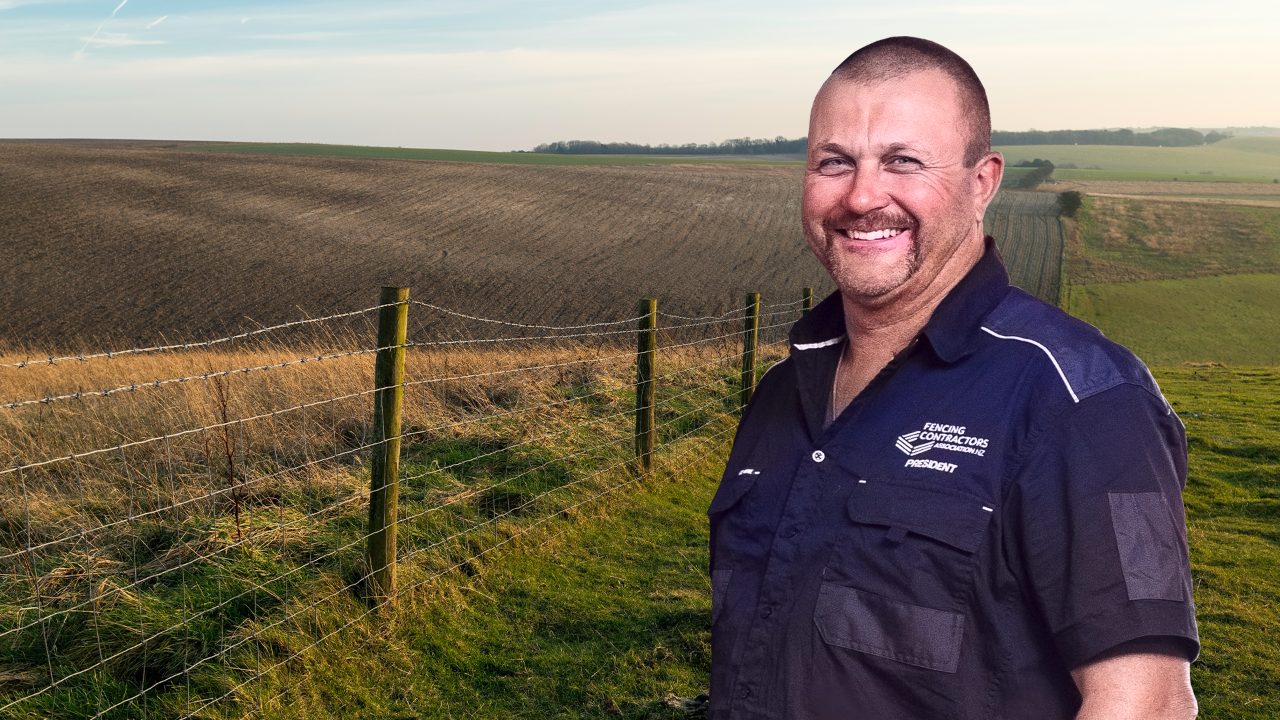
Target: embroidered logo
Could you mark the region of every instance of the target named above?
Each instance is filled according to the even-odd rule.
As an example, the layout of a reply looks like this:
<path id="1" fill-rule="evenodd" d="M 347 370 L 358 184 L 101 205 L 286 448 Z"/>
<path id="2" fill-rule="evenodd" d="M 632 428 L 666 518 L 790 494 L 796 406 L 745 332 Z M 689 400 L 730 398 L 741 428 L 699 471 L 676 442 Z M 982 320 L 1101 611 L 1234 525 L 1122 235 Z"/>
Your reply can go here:
<path id="1" fill-rule="evenodd" d="M 900 435 L 895 442 L 895 446 L 905 454 L 912 457 L 935 449 L 980 456 L 984 456 L 990 439 L 967 434 L 967 428 L 963 426 L 930 422 L 925 422 L 921 430 Z"/>
<path id="2" fill-rule="evenodd" d="M 932 441 L 924 441 L 914 444 L 921 437 L 921 431 L 915 431 L 898 437 L 895 444 L 898 449 L 909 456 L 913 456 L 921 454 L 933 448 L 935 443 Z"/>

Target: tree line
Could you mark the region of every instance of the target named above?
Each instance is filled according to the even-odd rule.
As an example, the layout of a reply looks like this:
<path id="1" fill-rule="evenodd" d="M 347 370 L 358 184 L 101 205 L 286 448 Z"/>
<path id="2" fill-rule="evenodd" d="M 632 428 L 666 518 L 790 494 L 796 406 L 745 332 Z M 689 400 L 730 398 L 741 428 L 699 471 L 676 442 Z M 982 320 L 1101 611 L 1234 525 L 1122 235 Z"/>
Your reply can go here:
<path id="1" fill-rule="evenodd" d="M 726 140 L 718 143 L 689 143 L 681 145 L 660 144 L 653 145 L 624 142 L 602 142 L 586 140 L 570 140 L 539 144 L 531 152 L 542 153 L 575 154 L 619 154 L 696 155 L 731 155 L 804 154 L 806 150 L 806 138 L 790 139 L 778 136 L 771 140 L 745 137 Z"/>
<path id="2" fill-rule="evenodd" d="M 1010 131 L 992 131 L 992 145 L 1071 145 L 1075 144 L 1183 147 L 1211 144 L 1231 136 L 1214 130 L 1206 134 L 1187 128 L 1162 128 L 1148 132 L 1137 132 L 1127 129 L 1104 130 Z"/>
<path id="3" fill-rule="evenodd" d="M 806 138 L 789 139 L 779 136 L 771 139 L 745 137 L 725 140 L 717 143 L 688 143 L 679 145 L 663 144 L 655 145 L 626 142 L 602 142 L 590 140 L 564 140 L 536 145 L 531 152 L 563 154 L 692 155 L 761 155 L 772 154 L 803 155 L 806 151 Z M 1076 144 L 1183 147 L 1209 144 L 1228 138 L 1229 134 L 1213 131 L 1206 134 L 1190 128 L 1163 128 L 1148 132 L 1136 132 L 1126 129 L 1111 130 L 997 131 L 992 132 L 992 145 L 1069 145 Z"/>

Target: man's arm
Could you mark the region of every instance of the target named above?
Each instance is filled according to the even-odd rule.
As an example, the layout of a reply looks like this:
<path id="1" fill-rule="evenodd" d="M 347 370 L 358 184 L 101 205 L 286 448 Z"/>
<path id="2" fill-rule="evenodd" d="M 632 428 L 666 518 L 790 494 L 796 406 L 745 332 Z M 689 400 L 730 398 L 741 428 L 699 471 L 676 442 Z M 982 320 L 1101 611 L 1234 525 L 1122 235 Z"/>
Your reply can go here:
<path id="1" fill-rule="evenodd" d="M 1145 638 L 1125 643 L 1077 668 L 1071 674 L 1084 700 L 1076 720 L 1189 720 L 1197 716 L 1198 706 L 1191 685 L 1189 668 L 1190 662 L 1174 643 L 1164 638 Z"/>

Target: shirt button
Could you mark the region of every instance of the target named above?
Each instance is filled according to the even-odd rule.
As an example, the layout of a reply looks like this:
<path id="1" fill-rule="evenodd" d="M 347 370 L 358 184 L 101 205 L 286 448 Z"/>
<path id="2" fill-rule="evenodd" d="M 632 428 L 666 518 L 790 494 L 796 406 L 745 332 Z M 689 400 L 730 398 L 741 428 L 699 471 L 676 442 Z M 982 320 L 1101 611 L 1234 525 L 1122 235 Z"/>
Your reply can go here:
<path id="1" fill-rule="evenodd" d="M 741 698 L 748 698 L 751 694 L 751 690 L 748 686 L 743 686 L 739 688 L 737 695 Z"/>
<path id="2" fill-rule="evenodd" d="M 772 613 L 772 607 L 766 607 L 761 610 L 760 615 L 761 619 L 766 619 L 770 617 Z"/>
<path id="3" fill-rule="evenodd" d="M 791 526 L 784 530 L 782 534 L 783 538 L 791 538 L 798 534 L 800 531 L 797 526 Z"/>
<path id="4" fill-rule="evenodd" d="M 825 460 L 825 453 L 820 450 L 815 450 L 812 454 L 812 458 L 814 462 L 820 463 Z"/>

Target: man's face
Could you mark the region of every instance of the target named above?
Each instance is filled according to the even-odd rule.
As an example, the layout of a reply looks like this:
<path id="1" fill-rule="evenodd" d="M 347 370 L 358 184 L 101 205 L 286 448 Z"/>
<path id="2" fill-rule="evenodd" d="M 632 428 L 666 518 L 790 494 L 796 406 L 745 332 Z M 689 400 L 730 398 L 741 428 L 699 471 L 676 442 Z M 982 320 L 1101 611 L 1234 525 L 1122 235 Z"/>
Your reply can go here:
<path id="1" fill-rule="evenodd" d="M 865 85 L 831 78 L 820 91 L 813 106 L 808 139 L 808 158 L 803 191 L 803 226 L 808 243 L 848 300 L 875 303 L 921 294 L 936 282 L 956 281 L 968 267 L 947 269 L 948 259 L 967 242 L 981 243 L 980 219 L 996 187 L 981 174 L 995 172 L 994 184 L 999 185 L 1000 160 L 988 158 L 967 169 L 963 162 L 968 136 L 962 108 L 952 80 L 940 71 L 928 70 Z"/>

